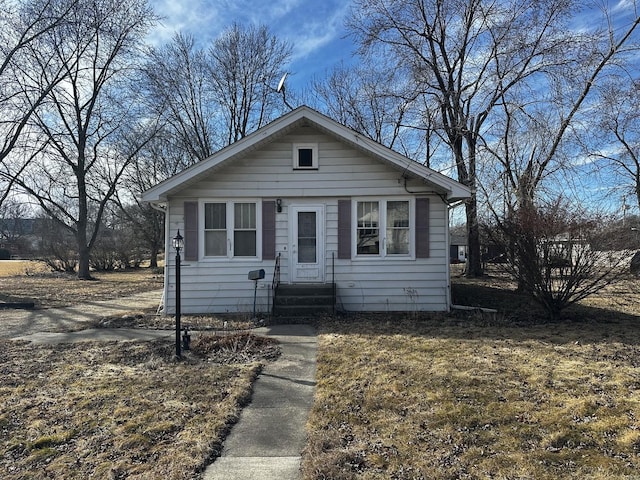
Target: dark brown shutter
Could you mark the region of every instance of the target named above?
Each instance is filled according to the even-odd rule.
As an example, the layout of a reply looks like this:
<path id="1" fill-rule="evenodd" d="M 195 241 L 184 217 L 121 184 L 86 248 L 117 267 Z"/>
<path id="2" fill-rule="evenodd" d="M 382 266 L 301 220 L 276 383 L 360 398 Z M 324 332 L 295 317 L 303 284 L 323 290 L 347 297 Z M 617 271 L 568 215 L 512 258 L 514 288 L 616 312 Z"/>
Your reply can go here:
<path id="1" fill-rule="evenodd" d="M 351 200 L 338 200 L 338 259 L 351 259 Z"/>
<path id="2" fill-rule="evenodd" d="M 416 258 L 428 258 L 430 253 L 429 244 L 429 198 L 416 198 L 416 226 L 415 230 L 416 252 Z"/>
<path id="3" fill-rule="evenodd" d="M 184 261 L 198 261 L 198 202 L 184 202 Z"/>
<path id="4" fill-rule="evenodd" d="M 275 217 L 276 205 L 275 201 L 262 201 L 262 258 L 265 260 L 274 260 L 276 257 L 276 221 Z"/>

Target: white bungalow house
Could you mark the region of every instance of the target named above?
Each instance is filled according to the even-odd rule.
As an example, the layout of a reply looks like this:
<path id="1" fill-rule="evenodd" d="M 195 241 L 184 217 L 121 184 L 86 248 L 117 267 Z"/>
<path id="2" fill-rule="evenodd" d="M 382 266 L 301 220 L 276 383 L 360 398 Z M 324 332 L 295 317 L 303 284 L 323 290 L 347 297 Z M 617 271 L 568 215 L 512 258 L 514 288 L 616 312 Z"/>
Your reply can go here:
<path id="1" fill-rule="evenodd" d="M 163 208 L 166 214 L 165 312 L 175 312 L 175 256 L 171 240 L 180 231 L 185 240 L 181 270 L 181 312 L 186 313 L 214 313 L 251 312 L 255 305 L 259 312 L 271 311 L 274 296 L 286 285 L 332 286 L 336 309 L 343 311 L 447 311 L 450 303 L 448 205 L 469 198 L 470 190 L 461 184 L 375 142 L 304 105 L 292 111 L 246 137 L 148 190 L 142 199 Z M 265 270 L 265 277 L 255 282 L 248 278 L 249 271 Z"/>

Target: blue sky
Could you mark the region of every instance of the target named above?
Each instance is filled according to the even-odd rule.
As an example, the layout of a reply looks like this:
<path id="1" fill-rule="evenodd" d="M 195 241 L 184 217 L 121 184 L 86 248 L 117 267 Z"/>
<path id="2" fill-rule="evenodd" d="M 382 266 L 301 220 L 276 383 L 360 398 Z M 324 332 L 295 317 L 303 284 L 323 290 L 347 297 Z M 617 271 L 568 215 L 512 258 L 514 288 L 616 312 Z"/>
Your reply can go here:
<path id="1" fill-rule="evenodd" d="M 245 24 L 266 24 L 279 39 L 292 43 L 293 55 L 289 70 L 291 74 L 287 81 L 294 89 L 302 89 L 308 85 L 312 78 L 324 76 L 326 71 L 343 60 L 348 62 L 352 55 L 353 46 L 345 36 L 344 20 L 351 2 L 342 0 L 153 0 L 151 2 L 157 14 L 164 18 L 161 23 L 155 30 L 151 38 L 154 43 L 163 43 L 169 40 L 177 31 L 192 34 L 206 45 L 234 22 Z M 273 79 L 274 87 L 280 79 Z"/>
<path id="2" fill-rule="evenodd" d="M 286 82 L 291 91 L 300 92 L 309 86 L 314 77 L 322 78 L 333 67 L 341 62 L 351 63 L 354 46 L 346 36 L 347 32 L 344 23 L 351 4 L 351 0 L 150 0 L 155 10 L 163 19 L 151 36 L 151 41 L 160 44 L 170 40 L 176 32 L 188 33 L 201 41 L 202 45 L 207 45 L 234 22 L 245 24 L 266 24 L 279 39 L 290 42 L 294 48 L 291 64 L 287 68 L 290 74 Z M 585 0 L 582 11 L 577 11 L 572 26 L 577 31 L 594 28 L 597 24 L 602 25 L 605 19 L 592 10 L 605 6 L 611 9 L 614 24 L 618 32 L 626 27 L 636 14 L 634 0 Z M 595 193 L 586 186 L 582 186 L 590 196 Z M 280 79 L 272 79 L 271 83 L 274 87 Z M 619 197 L 613 203 L 621 202 Z"/>

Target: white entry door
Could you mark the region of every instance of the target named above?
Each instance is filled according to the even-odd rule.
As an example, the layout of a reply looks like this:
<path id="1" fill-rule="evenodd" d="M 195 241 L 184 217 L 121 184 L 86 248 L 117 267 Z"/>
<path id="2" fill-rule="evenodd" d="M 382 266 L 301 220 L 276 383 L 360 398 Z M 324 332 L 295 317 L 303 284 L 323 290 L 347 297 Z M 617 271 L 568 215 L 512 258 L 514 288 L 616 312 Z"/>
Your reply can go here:
<path id="1" fill-rule="evenodd" d="M 290 206 L 290 231 L 291 275 L 292 283 L 309 282 L 324 283 L 324 268 L 325 264 L 324 251 L 324 206 L 319 205 L 305 206 Z"/>

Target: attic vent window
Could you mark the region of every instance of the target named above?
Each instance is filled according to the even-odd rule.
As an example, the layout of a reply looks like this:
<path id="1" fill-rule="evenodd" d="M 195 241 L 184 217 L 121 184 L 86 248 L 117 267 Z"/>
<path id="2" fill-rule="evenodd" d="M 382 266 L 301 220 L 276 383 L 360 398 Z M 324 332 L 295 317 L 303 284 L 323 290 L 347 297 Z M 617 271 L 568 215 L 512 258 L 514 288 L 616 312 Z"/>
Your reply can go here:
<path id="1" fill-rule="evenodd" d="M 293 158 L 294 160 L 293 169 L 318 169 L 318 148 L 317 144 L 294 144 L 293 149 Z"/>

